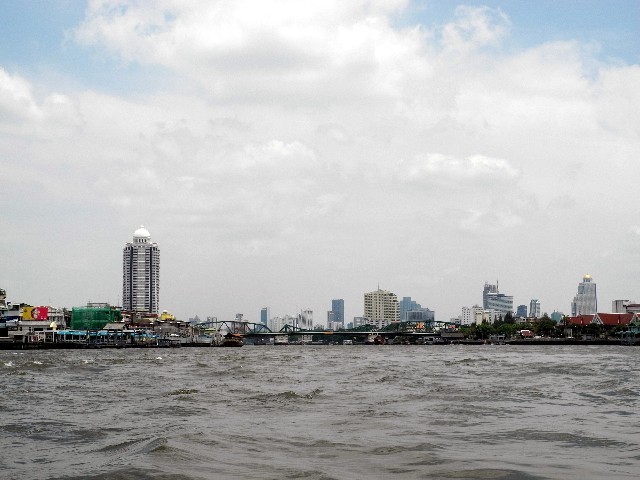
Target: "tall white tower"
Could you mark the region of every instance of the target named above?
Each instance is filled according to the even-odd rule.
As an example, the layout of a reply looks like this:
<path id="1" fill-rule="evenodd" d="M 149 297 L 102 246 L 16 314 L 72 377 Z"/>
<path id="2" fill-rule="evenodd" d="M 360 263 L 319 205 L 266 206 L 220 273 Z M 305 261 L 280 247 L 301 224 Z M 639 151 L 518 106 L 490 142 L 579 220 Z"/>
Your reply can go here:
<path id="1" fill-rule="evenodd" d="M 571 316 L 588 315 L 597 313 L 597 305 L 596 284 L 592 281 L 592 277 L 588 274 L 583 277 L 583 281 L 578 286 L 578 292 L 571 304 Z"/>
<path id="2" fill-rule="evenodd" d="M 133 241 L 126 244 L 123 250 L 123 301 L 122 306 L 124 310 L 154 313 L 159 313 L 159 290 L 160 252 L 157 244 L 152 242 L 150 234 L 145 227 L 141 226 L 133 233 Z"/>

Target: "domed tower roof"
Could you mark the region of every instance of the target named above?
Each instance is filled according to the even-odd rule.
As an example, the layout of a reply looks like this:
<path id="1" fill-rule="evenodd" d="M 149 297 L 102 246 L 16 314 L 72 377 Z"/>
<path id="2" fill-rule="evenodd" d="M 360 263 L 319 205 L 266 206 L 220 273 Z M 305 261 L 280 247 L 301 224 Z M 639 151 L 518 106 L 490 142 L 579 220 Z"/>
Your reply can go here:
<path id="1" fill-rule="evenodd" d="M 147 229 L 143 226 L 141 226 L 134 232 L 133 237 L 135 242 L 136 239 L 144 239 L 148 240 L 151 238 L 150 234 Z"/>

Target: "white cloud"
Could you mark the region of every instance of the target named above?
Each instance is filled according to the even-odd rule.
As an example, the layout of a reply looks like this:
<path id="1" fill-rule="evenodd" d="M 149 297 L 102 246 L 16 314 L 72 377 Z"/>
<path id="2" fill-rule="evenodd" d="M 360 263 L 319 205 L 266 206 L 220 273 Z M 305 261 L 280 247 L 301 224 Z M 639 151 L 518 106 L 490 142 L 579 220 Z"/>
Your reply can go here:
<path id="1" fill-rule="evenodd" d="M 518 170 L 512 167 L 507 160 L 487 157 L 482 155 L 473 155 L 462 159 L 440 154 L 428 154 L 415 157 L 411 162 L 401 162 L 400 167 L 400 175 L 408 182 L 432 182 L 445 181 L 450 184 L 468 187 L 470 185 L 477 184 L 482 187 L 487 181 L 494 182 L 512 181 L 517 178 L 519 174 Z"/>
<path id="2" fill-rule="evenodd" d="M 590 251 L 616 251 L 614 231 L 635 215 L 633 181 L 640 176 L 639 67 L 596 63 L 589 50 L 576 41 L 547 43 L 515 51 L 508 49 L 510 21 L 501 10 L 461 7 L 449 23 L 429 30 L 422 26 L 395 28 L 392 16 L 403 12 L 406 2 L 202 2 L 166 1 L 152 2 L 93 2 L 73 38 L 143 69 L 151 65 L 160 77 L 166 68 L 179 82 L 162 83 L 162 89 L 115 95 L 93 89 L 65 91 L 0 68 L 0 155 L 3 175 L 28 179 L 40 188 L 29 193 L 12 185 L 2 204 L 12 223 L 44 221 L 39 212 L 51 204 L 59 214 L 45 216 L 54 231 L 79 228 L 78 239 L 86 235 L 88 218 L 115 222 L 98 240 L 106 250 L 143 221 L 164 244 L 163 267 L 168 283 L 181 276 L 182 265 L 191 265 L 193 276 L 208 276 L 213 290 L 267 288 L 273 302 L 303 294 L 304 275 L 317 279 L 317 298 L 349 291 L 359 303 L 363 283 L 379 278 L 393 290 L 393 282 L 425 281 L 413 289 L 428 292 L 434 277 L 462 268 L 466 277 L 485 279 L 490 269 L 530 272 L 542 279 L 564 261 L 565 268 L 578 268 Z M 184 299 L 163 297 L 178 304 L 180 315 L 200 302 L 196 285 Z M 441 311 L 457 301 L 455 285 L 429 306 Z M 6 272 L 19 272 L 23 266 L 15 260 Z M 532 267 L 530 251 L 541 252 Z M 118 279 L 117 261 L 111 273 Z M 171 248 L 180 266 L 171 261 Z M 219 306 L 232 312 L 237 306 Z"/>
<path id="3" fill-rule="evenodd" d="M 31 118 L 36 119 L 42 115 L 41 110 L 38 106 L 33 96 L 30 84 L 22 78 L 16 75 L 11 75 L 5 70 L 0 67 L 0 126 L 7 128 L 14 122 L 24 120 Z"/>
<path id="4" fill-rule="evenodd" d="M 468 53 L 479 48 L 489 46 L 498 46 L 501 41 L 508 33 L 510 29 L 510 22 L 507 16 L 500 10 L 487 7 L 473 7 L 461 5 L 457 7 L 455 12 L 456 18 L 453 22 L 446 24 L 442 29 L 442 42 L 446 53 L 450 55 L 452 51 Z"/>

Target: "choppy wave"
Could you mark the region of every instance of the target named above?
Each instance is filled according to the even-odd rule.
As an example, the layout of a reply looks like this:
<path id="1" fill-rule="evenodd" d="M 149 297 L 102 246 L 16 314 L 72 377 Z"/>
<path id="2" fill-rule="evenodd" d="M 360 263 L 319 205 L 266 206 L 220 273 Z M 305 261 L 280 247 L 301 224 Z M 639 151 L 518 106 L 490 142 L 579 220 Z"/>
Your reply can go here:
<path id="1" fill-rule="evenodd" d="M 635 418 L 640 390 L 639 349 L 616 347 L 469 347 L 433 348 L 417 346 L 387 346 L 380 348 L 290 346 L 285 349 L 247 346 L 229 353 L 228 349 L 177 349 L 7 352 L 0 351 L 0 406 L 3 410 L 0 437 L 2 477 L 16 480 L 65 479 L 258 479 L 295 478 L 326 479 L 361 478 L 504 479 L 509 480 L 610 478 L 633 479 L 640 465 L 640 445 Z"/>

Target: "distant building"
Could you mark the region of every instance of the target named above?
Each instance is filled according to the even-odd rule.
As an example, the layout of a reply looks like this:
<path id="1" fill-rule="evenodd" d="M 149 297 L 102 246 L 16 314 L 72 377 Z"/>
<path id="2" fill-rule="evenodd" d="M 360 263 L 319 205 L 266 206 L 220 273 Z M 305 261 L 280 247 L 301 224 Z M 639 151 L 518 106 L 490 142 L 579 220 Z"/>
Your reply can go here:
<path id="1" fill-rule="evenodd" d="M 372 322 L 369 318 L 365 317 L 355 317 L 353 318 L 352 327 L 349 328 L 356 328 L 361 326 L 366 325 L 372 324 Z"/>
<path id="2" fill-rule="evenodd" d="M 630 302 L 626 307 L 627 314 L 628 313 L 635 313 L 639 315 L 640 315 L 640 304 L 634 302 Z"/>
<path id="3" fill-rule="evenodd" d="M 472 307 L 462 307 L 462 310 L 460 318 L 460 324 L 464 326 L 469 326 L 475 324 L 478 313 L 483 314 L 481 313 L 485 310 L 477 304 Z"/>
<path id="4" fill-rule="evenodd" d="M 571 304 L 571 316 L 575 317 L 583 315 L 594 315 L 597 311 L 597 302 L 596 285 L 591 276 L 587 274 L 583 277 L 583 281 L 578 286 L 578 292 Z"/>
<path id="5" fill-rule="evenodd" d="M 305 330 L 311 330 L 313 327 L 313 311 L 309 309 L 302 311 L 298 316 L 298 321 L 296 327 Z"/>
<path id="6" fill-rule="evenodd" d="M 435 312 L 427 308 L 423 308 L 420 304 L 410 298 L 412 297 L 403 297 L 401 301 L 398 302 L 399 308 L 399 318 L 401 322 L 410 321 L 433 321 L 435 318 Z"/>
<path id="7" fill-rule="evenodd" d="M 379 329 L 399 320 L 399 307 L 397 297 L 394 293 L 384 290 L 378 289 L 378 290 L 364 294 L 364 317 L 370 319 Z"/>
<path id="8" fill-rule="evenodd" d="M 628 300 L 613 300 L 612 303 L 612 313 L 627 313 L 627 308 L 631 303 L 633 303 Z"/>
<path id="9" fill-rule="evenodd" d="M 0 311 L 4 311 L 8 310 L 8 308 L 6 300 L 6 292 L 5 290 L 0 288 Z"/>
<path id="10" fill-rule="evenodd" d="M 550 319 L 556 322 L 557 323 L 561 321 L 563 319 L 564 315 L 562 312 L 559 312 L 555 310 L 551 313 L 550 318 Z"/>
<path id="11" fill-rule="evenodd" d="M 276 316 L 277 317 L 273 317 L 268 320 L 268 328 L 273 332 L 277 332 L 281 330 L 284 326 L 288 324 L 290 325 L 290 323 L 287 323 L 286 319 L 282 317 Z"/>
<path id="12" fill-rule="evenodd" d="M 483 291 L 483 308 L 486 310 L 495 310 L 504 316 L 508 313 L 513 313 L 513 296 L 506 295 L 499 292 L 498 283 L 497 281 L 496 285 L 491 285 L 486 282 Z"/>
<path id="13" fill-rule="evenodd" d="M 529 312 L 529 316 L 535 318 L 539 318 L 541 315 L 540 306 L 540 302 L 536 299 L 532 299 L 530 302 Z"/>
<path id="14" fill-rule="evenodd" d="M 338 322 L 344 324 L 344 299 L 333 299 L 332 302 L 331 310 L 334 314 L 334 318 L 333 321 Z"/>
<path id="15" fill-rule="evenodd" d="M 160 269 L 160 251 L 157 244 L 152 242 L 149 232 L 142 226 L 133 233 L 133 241 L 126 244 L 123 250 L 123 297 L 122 308 L 127 311 L 144 312 L 157 314 L 159 310 L 159 299 L 160 283 L 159 279 Z"/>
<path id="16" fill-rule="evenodd" d="M 268 322 L 270 317 L 270 308 L 268 307 L 264 307 L 261 309 L 260 318 L 260 323 L 266 326 L 268 326 Z"/>
<path id="17" fill-rule="evenodd" d="M 523 304 L 518 306 L 516 312 L 516 317 L 522 318 L 526 318 L 528 310 L 527 311 L 527 306 Z"/>

